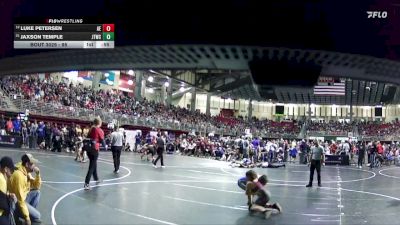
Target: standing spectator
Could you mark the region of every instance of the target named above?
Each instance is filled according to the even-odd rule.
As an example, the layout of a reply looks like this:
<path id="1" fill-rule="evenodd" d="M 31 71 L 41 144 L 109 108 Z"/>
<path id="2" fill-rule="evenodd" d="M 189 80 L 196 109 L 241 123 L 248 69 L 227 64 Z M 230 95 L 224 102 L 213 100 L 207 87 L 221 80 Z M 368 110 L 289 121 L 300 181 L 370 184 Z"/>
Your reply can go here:
<path id="1" fill-rule="evenodd" d="M 26 224 L 30 225 L 31 221 L 34 222 L 41 223 L 41 214 L 37 209 L 40 199 L 40 190 L 42 179 L 41 181 L 40 171 L 36 164 L 39 162 L 30 154 L 24 154 L 21 159 L 22 162 L 17 164 L 17 168 L 13 173 L 10 179 L 10 192 L 16 194 L 17 202 L 16 215 L 23 218 Z M 36 176 L 34 178 L 30 173 L 35 172 Z"/>
<path id="2" fill-rule="evenodd" d="M 40 148 L 42 148 L 44 144 L 43 144 L 45 140 L 45 125 L 43 121 L 40 121 L 37 130 L 37 144 L 38 144 Z"/>
<path id="3" fill-rule="evenodd" d="M 242 157 L 249 159 L 250 155 L 249 156 L 250 152 L 249 153 L 250 144 L 248 138 L 244 138 L 242 142 L 243 147 L 241 148 L 243 148 L 243 152 L 244 156 Z"/>
<path id="4" fill-rule="evenodd" d="M 363 163 L 365 157 L 366 147 L 366 146 L 365 142 L 362 142 L 358 147 L 358 166 L 361 170 Z"/>
<path id="5" fill-rule="evenodd" d="M 257 136 L 252 142 L 252 147 L 254 151 L 254 161 L 252 156 L 252 161 L 255 162 L 257 162 L 259 157 L 257 156 L 259 156 L 260 148 L 260 141 Z"/>
<path id="6" fill-rule="evenodd" d="M 158 157 L 156 159 L 153 164 L 156 169 L 157 167 L 157 165 L 156 165 L 159 159 L 161 160 L 161 166 L 162 168 L 166 167 L 164 165 L 163 156 L 163 152 L 165 148 L 165 141 L 160 133 L 157 135 L 156 144 L 156 149 Z"/>
<path id="7" fill-rule="evenodd" d="M 56 123 L 52 130 L 52 140 L 53 144 L 52 145 L 52 150 L 50 151 L 56 152 L 54 151 L 61 152 L 62 150 L 62 137 L 61 132 L 58 128 Z"/>
<path id="8" fill-rule="evenodd" d="M 13 128 L 13 123 L 10 117 L 9 119 L 6 123 L 6 130 L 7 134 L 11 134 L 12 131 L 13 133 L 14 126 Z"/>
<path id="9" fill-rule="evenodd" d="M 288 140 L 285 140 L 283 145 L 284 159 L 283 161 L 286 162 L 288 161 L 289 151 L 289 145 L 287 141 Z"/>
<path id="10" fill-rule="evenodd" d="M 23 148 L 27 148 L 28 146 L 28 140 L 29 136 L 28 129 L 25 123 L 25 121 L 22 125 L 22 137 L 23 145 L 22 143 Z"/>
<path id="11" fill-rule="evenodd" d="M 141 140 L 141 134 L 138 132 L 135 137 L 135 148 L 134 148 L 135 150 L 133 151 L 138 152 L 138 148 L 140 148 Z"/>
<path id="12" fill-rule="evenodd" d="M 66 143 L 66 147 L 67 145 L 68 150 L 74 152 L 75 148 L 76 131 L 75 125 L 74 124 L 67 126 L 67 134 L 66 132 L 68 139 L 67 137 Z"/>
<path id="13" fill-rule="evenodd" d="M 117 126 L 114 127 L 114 132 L 112 132 L 111 137 L 111 149 L 113 157 L 114 167 L 114 173 L 118 174 L 119 173 L 120 161 L 121 152 L 123 145 L 123 134 L 119 131 Z"/>
<path id="14" fill-rule="evenodd" d="M 83 141 L 82 132 L 80 132 L 77 137 L 75 141 L 76 156 L 75 161 L 81 162 L 85 162 L 85 156 L 84 156 L 86 152 L 83 152 Z"/>
<path id="15" fill-rule="evenodd" d="M 19 117 L 15 117 L 13 121 L 13 132 L 18 135 L 21 133 L 21 121 L 17 118 Z"/>
<path id="16" fill-rule="evenodd" d="M 0 132 L 1 130 L 0 134 L 3 135 L 5 133 L 6 129 L 6 123 L 7 123 L 4 117 L 4 115 L 1 115 L 0 122 Z"/>
<path id="17" fill-rule="evenodd" d="M 84 189 L 86 190 L 90 190 L 90 188 L 89 183 L 92 175 L 97 184 L 100 183 L 97 172 L 97 161 L 99 153 L 100 147 L 100 143 L 104 143 L 104 131 L 100 128 L 102 124 L 102 120 L 98 117 L 94 119 L 94 123 L 88 134 L 88 138 L 90 139 L 91 145 L 90 143 L 91 148 L 87 150 L 87 154 L 90 161 L 88 171 L 85 180 Z M 105 145 L 106 149 L 108 148 Z"/>
<path id="18" fill-rule="evenodd" d="M 38 127 L 36 119 L 35 122 L 31 124 L 30 131 L 29 144 L 29 148 L 34 149 L 38 148 L 37 147 L 37 129 Z"/>
<path id="19" fill-rule="evenodd" d="M 376 167 L 375 166 L 375 160 L 377 151 L 377 147 L 376 142 L 372 142 L 372 145 L 371 143 L 369 154 L 370 152 L 369 158 L 370 158 L 369 162 L 370 160 L 370 168 Z"/>
<path id="20" fill-rule="evenodd" d="M 85 139 L 88 135 L 90 129 L 87 125 L 83 130 L 82 133 L 83 131 L 83 136 Z"/>
<path id="21" fill-rule="evenodd" d="M 47 123 L 46 127 L 45 125 L 45 149 L 47 150 L 51 150 L 52 148 L 52 128 L 50 123 Z"/>

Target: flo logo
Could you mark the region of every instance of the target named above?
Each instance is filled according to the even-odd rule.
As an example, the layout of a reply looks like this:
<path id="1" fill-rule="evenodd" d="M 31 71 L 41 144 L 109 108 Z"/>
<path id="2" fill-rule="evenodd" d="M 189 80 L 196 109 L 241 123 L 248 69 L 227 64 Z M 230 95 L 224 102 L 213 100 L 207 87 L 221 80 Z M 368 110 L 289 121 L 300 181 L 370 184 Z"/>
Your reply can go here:
<path id="1" fill-rule="evenodd" d="M 367 13 L 368 17 L 366 18 L 377 18 L 382 19 L 387 18 L 388 14 L 387 15 L 387 11 L 367 11 Z"/>

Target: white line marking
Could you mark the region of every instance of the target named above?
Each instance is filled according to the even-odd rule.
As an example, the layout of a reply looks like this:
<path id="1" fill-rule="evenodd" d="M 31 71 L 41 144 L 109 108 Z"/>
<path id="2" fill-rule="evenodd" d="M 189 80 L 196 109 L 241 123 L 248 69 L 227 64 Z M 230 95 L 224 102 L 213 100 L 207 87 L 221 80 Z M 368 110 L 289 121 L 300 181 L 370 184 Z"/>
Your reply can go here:
<path id="1" fill-rule="evenodd" d="M 399 169 L 400 167 L 394 167 L 390 168 L 384 169 L 378 171 L 379 174 L 383 176 L 389 177 L 391 178 L 400 179 L 400 177 L 389 175 L 383 173 L 383 171 L 391 170 L 395 169 Z"/>
<path id="2" fill-rule="evenodd" d="M 341 179 L 339 171 L 339 167 L 337 167 L 338 175 L 338 184 L 337 182 L 338 189 L 339 203 L 338 208 L 339 206 L 339 225 L 342 225 L 342 209 L 343 207 L 342 202 L 341 191 L 342 189 L 340 188 L 341 184 L 340 186 Z"/>
<path id="3" fill-rule="evenodd" d="M 81 177 L 77 175 L 73 174 L 63 170 L 47 166 L 46 166 L 42 164 L 41 163 L 40 167 L 45 168 L 47 168 L 54 171 L 57 171 L 57 173 L 66 174 L 70 176 L 82 179 L 84 179 L 84 177 Z M 48 183 L 50 182 L 44 181 L 41 182 L 44 183 Z"/>
<path id="4" fill-rule="evenodd" d="M 181 201 L 203 205 L 212 206 L 222 208 L 233 209 L 237 210 L 248 211 L 248 209 L 243 208 L 239 207 L 235 207 L 223 205 L 216 204 L 203 202 L 198 201 L 190 200 L 179 198 L 174 197 L 170 196 L 163 196 L 163 197 L 176 200 Z"/>
<path id="5" fill-rule="evenodd" d="M 244 194 L 243 190 L 242 192 L 236 191 L 223 190 L 211 188 L 209 188 L 197 186 L 188 185 L 180 184 L 171 183 L 171 185 L 173 185 L 177 186 L 193 188 L 198 189 L 207 190 L 223 192 L 230 193 L 241 194 L 243 195 Z"/>
<path id="6" fill-rule="evenodd" d="M 201 173 L 207 174 L 218 175 L 220 176 L 224 174 L 219 173 L 209 172 L 194 170 L 186 170 L 190 172 Z"/>
<path id="7" fill-rule="evenodd" d="M 237 182 L 211 181 L 201 181 L 181 180 L 165 180 L 161 181 L 150 180 L 146 181 L 135 181 L 125 182 L 109 183 L 105 183 L 94 186 L 91 188 L 95 188 L 105 186 L 119 185 L 128 184 L 150 183 L 172 183 L 176 182 L 191 183 L 235 183 Z M 83 188 L 79 188 L 79 189 L 74 190 L 65 194 L 58 199 L 56 201 L 53 205 L 51 211 L 51 218 L 53 225 L 57 225 L 57 223 L 55 217 L 55 211 L 58 205 L 62 200 L 71 195 L 80 191 L 81 191 L 85 190 Z"/>
<path id="8" fill-rule="evenodd" d="M 178 225 L 175 223 L 173 223 L 157 219 L 153 218 L 138 214 L 127 211 L 122 209 L 117 208 L 113 208 L 117 211 L 118 211 L 131 215 L 142 218 L 153 221 L 158 222 L 163 224 L 172 225 Z"/>
<path id="9" fill-rule="evenodd" d="M 84 179 L 81 181 L 42 181 L 42 183 L 59 184 L 82 184 L 84 183 Z M 102 181 L 104 182 L 108 182 L 112 181 L 121 180 L 131 175 L 132 172 L 131 171 L 129 168 L 122 166 L 119 167 L 124 169 L 129 172 L 125 175 L 124 176 L 110 179 L 106 179 Z M 108 164 L 110 164 L 111 163 L 100 161 L 97 162 L 102 162 Z M 94 183 L 96 181 L 91 181 L 91 183 Z"/>
<path id="10" fill-rule="evenodd" d="M 316 217 L 338 217 L 338 215 L 332 215 L 318 214 L 304 214 L 294 213 L 296 214 L 305 216 Z"/>
<path id="11" fill-rule="evenodd" d="M 102 184 L 92 187 L 95 188 L 105 186 L 120 185 L 127 184 L 150 183 L 175 183 L 179 182 L 186 183 L 230 183 L 232 184 L 237 182 L 227 181 L 206 181 L 198 180 L 200 181 L 190 180 L 165 180 L 161 181 L 150 180 L 146 181 L 132 181 L 128 182 L 106 183 Z M 70 195 L 83 190 L 83 188 L 78 189 L 65 194 L 62 196 L 53 204 L 51 212 L 51 217 L 53 225 L 57 225 L 55 218 L 55 211 L 59 203 L 64 199 Z M 341 189 L 344 191 L 362 193 L 384 197 L 400 201 L 400 199 L 390 196 L 369 192 L 359 191 L 348 189 Z M 306 216 L 317 217 L 340 217 L 337 215 L 311 214 L 296 213 L 287 213 L 289 214 L 293 214 Z M 248 210 L 243 208 L 237 207 L 226 206 L 220 205 L 220 207 L 235 209 L 243 211 Z M 274 185 L 295 187 L 304 185 L 281 184 L 274 184 Z M 321 187 L 327 189 L 333 190 L 337 188 Z M 210 205 L 215 205 L 217 204 L 204 203 Z M 187 200 L 194 203 L 196 201 Z"/>
<path id="12" fill-rule="evenodd" d="M 180 175 L 169 175 L 172 176 L 184 178 L 194 179 L 199 180 L 199 179 L 202 180 L 207 180 L 210 178 L 202 178 L 190 176 Z"/>
<path id="13" fill-rule="evenodd" d="M 311 204 L 320 205 L 336 205 L 332 203 L 324 203 L 316 202 Z"/>
<path id="14" fill-rule="evenodd" d="M 24 151 L 23 149 L 19 150 L 13 149 L 6 149 L 0 148 L 0 151 L 19 152 L 24 153 L 24 152 L 28 152 L 34 155 L 38 155 L 53 156 L 58 157 L 73 158 L 76 156 L 62 155 L 57 155 L 57 153 L 43 152 L 37 152 L 34 150 Z M 45 180 L 41 182 L 43 183 L 60 184 L 80 184 L 85 182 L 83 181 L 70 182 L 64 181 L 45 181 Z M 121 177 L 116 178 L 108 179 L 103 180 L 103 182 L 107 182 L 112 181 L 121 180 L 127 177 L 131 174 L 131 170 L 123 166 L 119 166 L 122 168 L 128 171 L 128 174 L 125 175 Z M 112 165 L 114 164 L 107 162 L 109 160 L 104 160 L 100 158 L 98 162 L 100 162 Z M 40 164 L 40 166 L 44 166 L 42 165 Z M 92 183 L 94 182 L 96 181 L 92 181 Z"/>
<path id="15" fill-rule="evenodd" d="M 312 222 L 339 222 L 339 220 L 327 220 L 315 219 L 311 219 Z"/>
<path id="16" fill-rule="evenodd" d="M 395 197 L 382 194 L 370 192 L 365 191 L 361 191 L 348 189 L 342 188 L 341 190 L 343 191 L 354 192 L 358 193 L 367 194 L 383 197 L 388 198 L 395 200 L 400 201 L 400 198 L 397 198 Z M 355 200 L 357 200 L 356 198 Z"/>
<path id="17" fill-rule="evenodd" d="M 49 184 L 42 184 L 48 188 L 61 193 L 64 194 L 68 192 L 64 191 L 60 190 L 60 188 L 57 188 Z M 72 195 L 75 197 L 82 200 L 86 201 L 87 199 L 81 197 L 76 195 Z"/>
<path id="18" fill-rule="evenodd" d="M 350 180 L 346 180 L 342 181 L 340 178 L 340 181 L 335 180 L 331 181 L 327 181 L 323 183 L 338 183 L 336 182 L 343 183 L 348 183 L 362 181 L 371 179 L 375 177 L 376 175 L 376 173 L 371 171 L 365 170 L 356 169 L 350 168 L 341 168 L 339 169 L 344 169 L 360 171 L 361 171 L 373 174 L 370 177 L 357 179 Z M 229 174 L 235 177 L 243 177 L 245 172 L 242 173 L 244 174 L 232 173 L 230 172 L 225 170 L 223 167 L 220 167 L 220 170 L 225 173 L 228 174 Z M 289 183 L 303 183 L 306 181 L 292 181 L 284 180 L 272 179 L 268 179 L 271 181 Z"/>
<path id="19" fill-rule="evenodd" d="M 181 166 L 171 165 L 167 165 L 168 168 L 191 168 L 195 169 L 210 168 L 214 168 L 217 166 Z M 153 166 L 150 162 L 148 163 L 142 163 L 126 162 L 122 162 L 121 160 L 121 164 L 135 165 L 140 166 L 147 166 L 151 167 Z M 100 161 L 100 159 L 104 161 L 113 162 L 113 161 L 109 159 L 99 158 Z"/>
<path id="20" fill-rule="evenodd" d="M 229 190 L 217 189 L 210 188 L 198 186 L 184 185 L 178 184 L 172 184 L 174 185 L 191 188 L 209 190 L 223 192 L 229 193 L 240 194 L 244 194 L 244 192 L 230 191 Z M 300 199 L 323 200 L 336 200 L 336 198 L 315 198 L 297 197 L 294 196 L 290 198 Z M 268 185 L 275 186 L 287 186 L 289 185 L 282 184 L 268 183 Z M 278 196 L 273 196 L 276 198 L 285 198 L 287 197 L 276 195 Z M 296 187 L 301 186 L 303 185 L 292 185 L 292 187 Z M 365 199 L 370 201 L 372 199 Z M 333 204 L 331 205 L 335 205 L 337 204 Z"/>

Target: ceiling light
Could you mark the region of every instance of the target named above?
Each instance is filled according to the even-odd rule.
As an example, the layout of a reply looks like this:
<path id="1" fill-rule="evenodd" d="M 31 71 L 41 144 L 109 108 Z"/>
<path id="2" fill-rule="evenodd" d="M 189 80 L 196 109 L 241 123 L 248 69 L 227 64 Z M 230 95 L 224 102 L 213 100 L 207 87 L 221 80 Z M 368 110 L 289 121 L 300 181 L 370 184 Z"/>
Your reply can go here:
<path id="1" fill-rule="evenodd" d="M 179 91 L 182 92 L 186 91 L 185 90 L 185 88 L 184 87 L 180 87 Z"/>
<path id="2" fill-rule="evenodd" d="M 128 73 L 128 75 L 134 75 L 134 71 L 133 70 L 129 70 Z"/>
<path id="3" fill-rule="evenodd" d="M 154 93 L 154 89 L 152 88 L 148 88 L 148 92 L 150 93 Z"/>
<path id="4" fill-rule="evenodd" d="M 170 85 L 168 81 L 164 83 L 165 88 L 166 87 L 170 87 L 168 86 Z"/>
<path id="5" fill-rule="evenodd" d="M 127 84 L 128 82 L 128 85 L 133 85 L 133 81 L 132 80 L 128 80 Z"/>
<path id="6" fill-rule="evenodd" d="M 149 82 L 153 82 L 154 80 L 155 79 L 151 76 L 149 76 L 148 79 Z"/>
<path id="7" fill-rule="evenodd" d="M 105 77 L 109 77 L 109 73 L 105 73 L 104 75 Z"/>

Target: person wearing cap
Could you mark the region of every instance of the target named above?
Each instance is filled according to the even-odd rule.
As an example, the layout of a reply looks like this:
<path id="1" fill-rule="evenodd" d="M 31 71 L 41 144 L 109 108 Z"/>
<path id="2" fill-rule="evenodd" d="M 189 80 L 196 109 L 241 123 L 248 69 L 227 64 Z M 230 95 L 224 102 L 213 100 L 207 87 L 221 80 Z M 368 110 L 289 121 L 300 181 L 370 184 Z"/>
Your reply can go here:
<path id="1" fill-rule="evenodd" d="M 21 162 L 16 165 L 16 169 L 13 173 L 10 178 L 10 192 L 16 194 L 17 202 L 16 215 L 24 219 L 25 220 L 25 224 L 29 225 L 33 222 L 40 223 L 41 214 L 37 209 L 38 204 L 40 200 L 40 190 L 42 179 L 41 181 L 40 170 L 36 165 L 39 161 L 32 156 L 32 154 L 26 153 L 21 158 Z M 35 172 L 36 176 L 34 177 L 32 176 L 31 172 Z"/>
<path id="2" fill-rule="evenodd" d="M 100 146 L 100 142 L 101 144 L 102 142 L 105 147 L 104 140 L 104 132 L 101 128 L 102 122 L 102 120 L 98 117 L 94 119 L 93 125 L 88 134 L 88 138 L 89 138 L 92 144 L 91 150 L 86 152 L 90 161 L 88 171 L 85 180 L 84 189 L 86 190 L 90 190 L 90 186 L 89 183 L 92 175 L 97 184 L 100 183 L 97 172 L 97 161 L 99 154 Z"/>
<path id="3" fill-rule="evenodd" d="M 13 161 L 10 157 L 6 156 L 2 158 L 1 157 L 0 164 L 0 224 L 11 224 L 11 220 L 13 220 L 13 215 L 15 207 L 15 204 L 17 201 L 15 194 L 11 193 L 8 191 L 7 182 L 8 180 L 11 176 L 14 170 L 14 165 Z"/>

